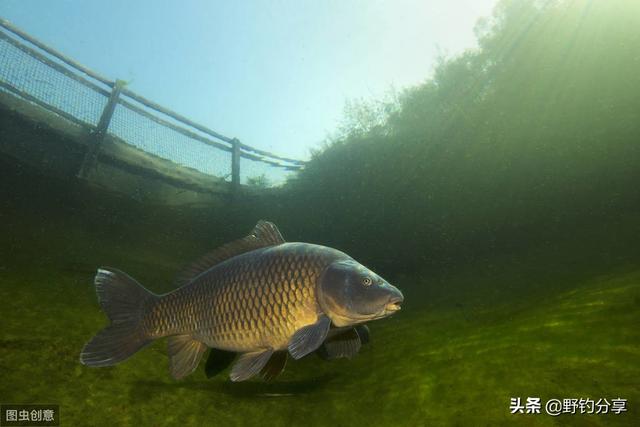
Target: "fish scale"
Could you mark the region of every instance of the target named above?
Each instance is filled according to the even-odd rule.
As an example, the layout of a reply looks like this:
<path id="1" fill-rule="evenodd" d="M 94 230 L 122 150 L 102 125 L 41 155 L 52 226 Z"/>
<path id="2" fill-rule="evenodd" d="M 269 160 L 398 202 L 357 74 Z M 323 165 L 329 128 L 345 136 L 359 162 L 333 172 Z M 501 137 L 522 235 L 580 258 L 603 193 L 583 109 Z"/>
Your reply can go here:
<path id="1" fill-rule="evenodd" d="M 274 223 L 259 221 L 250 235 L 221 247 L 197 260 L 178 276 L 176 290 L 164 295 L 155 295 L 123 272 L 109 268 L 99 269 L 94 280 L 99 301 L 111 322 L 85 345 L 80 356 L 81 363 L 90 366 L 111 366 L 124 360 L 157 338 L 168 336 L 168 349 L 171 375 L 178 380 L 194 371 L 207 347 L 239 353 L 230 374 L 231 381 L 243 381 L 258 374 L 269 381 L 284 370 L 288 353 L 296 360 L 316 350 L 325 358 L 351 357 L 358 352 L 364 336 L 368 341 L 368 334 L 361 323 L 385 317 L 398 310 L 403 297 L 400 291 L 344 253 L 328 247 L 304 243 L 286 243 Z M 219 363 L 208 364 L 207 373 L 219 371 L 231 358 L 222 356 Z"/>
<path id="2" fill-rule="evenodd" d="M 179 334 L 188 334 L 210 346 L 231 351 L 245 351 L 266 347 L 278 350 L 285 349 L 291 336 L 298 328 L 314 322 L 320 310 L 315 299 L 314 283 L 321 273 L 323 266 L 337 259 L 350 259 L 347 255 L 334 249 L 315 245 L 299 243 L 286 243 L 278 246 L 254 250 L 215 266 L 185 286 L 159 299 L 147 318 L 147 331 L 154 337 Z M 252 260 L 259 257 L 260 263 Z"/>

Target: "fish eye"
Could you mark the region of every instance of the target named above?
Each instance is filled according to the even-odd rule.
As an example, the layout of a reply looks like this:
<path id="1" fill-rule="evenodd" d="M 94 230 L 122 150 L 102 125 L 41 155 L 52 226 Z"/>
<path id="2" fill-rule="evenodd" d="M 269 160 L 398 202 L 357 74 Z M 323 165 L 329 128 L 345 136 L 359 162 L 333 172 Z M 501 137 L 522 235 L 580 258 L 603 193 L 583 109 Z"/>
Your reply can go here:
<path id="1" fill-rule="evenodd" d="M 369 286 L 373 283 L 371 278 L 367 276 L 362 279 L 362 284 L 365 286 Z"/>

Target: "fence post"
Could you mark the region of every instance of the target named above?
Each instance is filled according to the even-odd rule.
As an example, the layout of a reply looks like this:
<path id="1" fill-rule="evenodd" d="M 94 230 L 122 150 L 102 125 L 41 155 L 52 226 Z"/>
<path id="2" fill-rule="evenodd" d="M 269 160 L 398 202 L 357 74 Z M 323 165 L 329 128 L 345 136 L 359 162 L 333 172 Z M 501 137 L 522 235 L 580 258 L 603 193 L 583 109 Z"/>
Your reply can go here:
<path id="1" fill-rule="evenodd" d="M 116 80 L 100 119 L 95 129 L 90 133 L 89 140 L 89 144 L 77 176 L 84 179 L 87 178 L 89 172 L 94 166 L 96 162 L 100 144 L 101 144 L 106 134 L 121 92 L 126 83 L 122 80 Z"/>
<path id="2" fill-rule="evenodd" d="M 235 137 L 232 141 L 232 162 L 231 166 L 232 172 L 232 190 L 233 194 L 238 194 L 240 189 L 240 141 Z"/>

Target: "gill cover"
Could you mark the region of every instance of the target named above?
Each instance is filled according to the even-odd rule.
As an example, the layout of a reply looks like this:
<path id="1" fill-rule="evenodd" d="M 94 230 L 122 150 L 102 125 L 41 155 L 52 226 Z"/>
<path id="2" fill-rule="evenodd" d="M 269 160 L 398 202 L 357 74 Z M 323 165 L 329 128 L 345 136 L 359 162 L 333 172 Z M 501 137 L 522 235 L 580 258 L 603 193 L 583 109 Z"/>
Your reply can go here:
<path id="1" fill-rule="evenodd" d="M 323 311 L 332 321 L 335 326 L 340 327 L 352 325 L 384 317 L 396 310 L 388 310 L 389 304 L 399 304 L 403 299 L 402 293 L 396 288 L 372 271 L 353 260 L 342 260 L 331 263 L 325 270 L 318 281 L 317 293 L 319 304 Z"/>

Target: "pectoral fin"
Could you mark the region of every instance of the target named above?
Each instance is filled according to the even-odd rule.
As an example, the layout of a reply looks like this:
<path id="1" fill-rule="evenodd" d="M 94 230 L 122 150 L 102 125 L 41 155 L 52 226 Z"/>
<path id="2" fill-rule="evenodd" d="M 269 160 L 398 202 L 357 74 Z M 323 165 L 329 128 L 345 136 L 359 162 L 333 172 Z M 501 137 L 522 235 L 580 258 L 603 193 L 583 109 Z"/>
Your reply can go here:
<path id="1" fill-rule="evenodd" d="M 181 379 L 193 372 L 197 366 L 203 353 L 207 348 L 205 344 L 192 338 L 190 335 L 177 335 L 169 338 L 168 343 L 168 352 L 170 359 L 170 371 L 172 376 L 176 379 Z"/>
<path id="2" fill-rule="evenodd" d="M 236 353 L 217 349 L 211 349 L 205 365 L 205 373 L 207 378 L 211 378 L 217 375 L 221 372 L 225 370 L 229 366 L 230 366 L 236 356 Z"/>
<path id="3" fill-rule="evenodd" d="M 355 328 L 351 328 L 327 339 L 318 350 L 318 355 L 325 360 L 329 360 L 343 357 L 350 358 L 357 354 L 361 347 L 361 339 Z"/>
<path id="4" fill-rule="evenodd" d="M 316 323 L 304 327 L 295 332 L 288 345 L 288 349 L 293 358 L 297 360 L 314 351 L 319 347 L 325 339 L 328 333 L 332 321 L 325 315 L 320 315 Z"/>
<path id="5" fill-rule="evenodd" d="M 287 358 L 287 351 L 278 351 L 273 353 L 273 354 L 269 360 L 261 370 L 260 373 L 261 377 L 266 381 L 270 381 L 277 377 L 284 369 L 286 364 Z"/>
<path id="6" fill-rule="evenodd" d="M 368 326 L 362 324 L 360 325 L 359 325 L 354 328 L 358 335 L 362 344 L 368 344 L 370 341 L 370 332 Z"/>
<path id="7" fill-rule="evenodd" d="M 273 354 L 274 353 L 272 349 L 268 349 L 260 351 L 242 354 L 235 363 L 230 374 L 230 379 L 235 382 L 246 380 L 261 372 Z"/>

